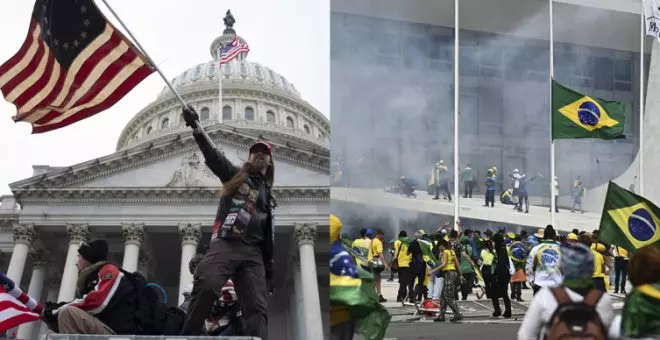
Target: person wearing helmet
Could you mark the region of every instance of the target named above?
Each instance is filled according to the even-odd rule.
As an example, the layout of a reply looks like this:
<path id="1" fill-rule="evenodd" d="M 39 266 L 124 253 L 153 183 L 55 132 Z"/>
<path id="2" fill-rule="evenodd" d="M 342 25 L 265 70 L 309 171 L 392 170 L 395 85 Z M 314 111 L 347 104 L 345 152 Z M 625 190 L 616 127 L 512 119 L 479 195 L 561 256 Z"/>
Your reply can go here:
<path id="1" fill-rule="evenodd" d="M 248 160 L 240 166 L 234 165 L 214 144 L 199 122 L 199 116 L 192 107 L 185 107 L 181 115 L 186 124 L 193 129 L 193 137 L 198 145 L 208 167 L 219 179 L 223 187 L 213 227 L 209 249 L 195 270 L 193 286 L 187 317 L 180 334 L 192 336 L 201 334 L 206 319 L 212 310 L 218 287 L 223 287 L 230 278 L 242 283 L 236 287 L 236 292 L 241 303 L 245 319 L 245 335 L 268 340 L 267 307 L 267 297 L 272 290 L 273 254 L 274 243 L 273 230 L 273 211 L 276 205 L 272 192 L 275 171 L 272 156 L 273 147 L 265 141 L 256 141 L 249 149 Z"/>

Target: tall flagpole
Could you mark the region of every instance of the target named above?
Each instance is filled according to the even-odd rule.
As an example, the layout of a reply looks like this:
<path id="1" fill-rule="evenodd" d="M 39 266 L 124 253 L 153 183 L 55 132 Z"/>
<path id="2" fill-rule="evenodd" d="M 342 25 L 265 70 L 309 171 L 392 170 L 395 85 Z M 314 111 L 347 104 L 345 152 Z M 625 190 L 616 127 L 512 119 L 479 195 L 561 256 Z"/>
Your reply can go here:
<path id="1" fill-rule="evenodd" d="M 218 119 L 220 123 L 223 123 L 223 84 L 223 65 L 221 61 L 222 57 L 222 46 L 221 49 L 218 53 L 219 70 L 218 71 L 218 80 L 219 96 L 218 94 L 219 115 Z"/>
<path id="2" fill-rule="evenodd" d="M 454 0 L 454 15 L 455 24 L 454 33 L 455 37 L 454 42 L 454 83 L 455 87 L 454 92 L 454 221 L 455 229 L 459 231 L 459 210 L 460 206 L 459 183 L 460 176 L 459 175 L 459 117 L 460 105 L 459 62 L 460 56 L 459 51 L 460 47 L 459 34 L 459 0 Z"/>
<path id="3" fill-rule="evenodd" d="M 550 31 L 549 38 L 549 70 L 550 76 L 549 89 L 550 119 L 551 134 L 550 139 L 550 156 L 551 176 L 550 180 L 551 212 L 551 225 L 556 228 L 556 208 L 554 192 L 556 171 L 555 166 L 555 146 L 552 134 L 552 118 L 553 114 L 552 109 L 552 91 L 554 75 L 554 40 L 553 17 L 553 0 L 549 0 L 549 27 Z"/>
<path id="4" fill-rule="evenodd" d="M 639 188 L 638 190 L 639 194 L 643 196 L 644 184 L 643 168 L 644 162 L 643 146 L 644 116 L 645 103 L 644 102 L 645 98 L 644 79 L 645 75 L 644 71 L 645 35 L 645 28 L 646 28 L 644 12 L 644 1 L 641 1 L 640 22 L 640 64 L 639 87 L 639 145 L 639 172 L 638 176 L 639 180 Z"/>

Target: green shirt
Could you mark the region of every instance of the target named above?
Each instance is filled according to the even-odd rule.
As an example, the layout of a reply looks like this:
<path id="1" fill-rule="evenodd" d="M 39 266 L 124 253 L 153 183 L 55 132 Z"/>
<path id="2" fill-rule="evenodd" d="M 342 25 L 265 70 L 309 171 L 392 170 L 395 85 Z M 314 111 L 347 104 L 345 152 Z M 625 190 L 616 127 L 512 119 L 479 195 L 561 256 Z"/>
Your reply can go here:
<path id="1" fill-rule="evenodd" d="M 637 338 L 653 336 L 660 336 L 660 283 L 654 285 L 649 284 L 636 287 L 626 298 L 622 314 L 621 333 L 628 337 Z"/>

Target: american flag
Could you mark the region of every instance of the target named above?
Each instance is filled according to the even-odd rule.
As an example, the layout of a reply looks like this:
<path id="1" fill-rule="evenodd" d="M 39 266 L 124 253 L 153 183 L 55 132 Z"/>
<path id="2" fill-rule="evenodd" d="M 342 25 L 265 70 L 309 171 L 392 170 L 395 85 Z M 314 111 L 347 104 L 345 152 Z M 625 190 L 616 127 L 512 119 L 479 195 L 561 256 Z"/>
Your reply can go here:
<path id="1" fill-rule="evenodd" d="M 230 62 L 240 55 L 241 53 L 245 53 L 249 52 L 249 47 L 247 43 L 241 43 L 237 36 L 235 36 L 231 43 L 227 44 L 221 48 L 220 53 L 221 57 L 220 58 L 220 65 L 225 64 Z"/>
<path id="2" fill-rule="evenodd" d="M 40 319 L 40 314 L 44 308 L 38 302 L 20 290 L 15 283 L 4 275 L 0 273 L 0 333 L 4 332 L 12 328 L 25 323 L 35 321 Z"/>
<path id="3" fill-rule="evenodd" d="M 14 56 L 0 66 L 0 89 L 6 100 L 17 106 L 17 114 L 13 117 L 14 121 L 24 121 L 32 124 L 33 133 L 41 133 L 64 127 L 94 115 L 114 105 L 143 80 L 154 71 L 145 57 L 106 19 L 92 0 L 37 0 L 34 7 L 27 37 L 20 49 Z"/>

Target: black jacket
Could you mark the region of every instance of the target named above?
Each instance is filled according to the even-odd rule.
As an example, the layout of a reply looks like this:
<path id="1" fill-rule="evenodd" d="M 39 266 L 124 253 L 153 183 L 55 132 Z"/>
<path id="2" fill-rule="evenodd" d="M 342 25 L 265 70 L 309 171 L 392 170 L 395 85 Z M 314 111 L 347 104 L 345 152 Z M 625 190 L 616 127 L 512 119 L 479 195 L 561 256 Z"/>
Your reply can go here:
<path id="1" fill-rule="evenodd" d="M 274 245 L 273 208 L 274 204 L 270 187 L 261 174 L 254 174 L 247 177 L 245 184 L 251 192 L 245 196 L 251 196 L 254 192 L 254 209 L 250 209 L 250 216 L 246 228 L 246 234 L 240 237 L 232 233 L 232 227 L 225 231 L 222 227 L 228 225 L 227 218 L 230 213 L 236 213 L 231 209 L 237 209 L 235 199 L 240 195 L 242 190 L 238 190 L 234 197 L 221 197 L 219 203 L 213 228 L 212 242 L 218 237 L 228 240 L 241 240 L 247 244 L 258 243 L 261 248 L 267 279 L 271 279 Z M 211 145 L 202 134 L 192 133 L 201 151 L 210 170 L 224 183 L 230 180 L 239 170 L 222 153 Z M 242 197 L 248 201 L 250 197 Z"/>

